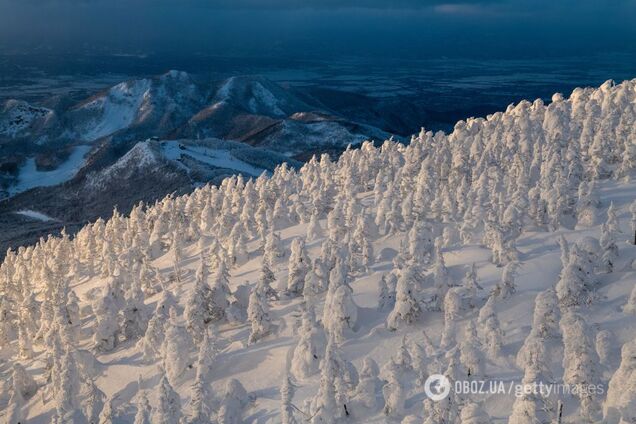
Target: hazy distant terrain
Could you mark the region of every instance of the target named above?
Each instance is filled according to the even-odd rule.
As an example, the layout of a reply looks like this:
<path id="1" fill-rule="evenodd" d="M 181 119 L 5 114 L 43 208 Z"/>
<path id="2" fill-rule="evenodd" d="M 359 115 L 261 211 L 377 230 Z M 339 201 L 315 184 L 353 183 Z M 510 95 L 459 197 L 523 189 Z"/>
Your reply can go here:
<path id="1" fill-rule="evenodd" d="M 0 186 L 5 200 L 0 204 L 0 250 L 36 240 L 40 236 L 65 226 L 71 230 L 99 216 L 107 217 L 115 206 L 125 213 L 138 201 L 150 202 L 172 192 L 186 192 L 203 183 L 216 182 L 233 173 L 246 173 L 245 157 L 260 159 L 255 169 L 270 171 L 280 162 L 299 163 L 323 152 L 335 157 L 348 145 L 370 139 L 379 143 L 390 137 L 406 142 L 422 128 L 451 131 L 456 121 L 473 116 L 485 116 L 521 99 L 548 98 L 554 92 L 569 93 L 574 86 L 595 86 L 609 77 L 619 80 L 632 77 L 636 56 L 620 55 L 533 60 L 463 60 L 455 59 L 401 60 L 344 59 L 340 60 L 231 58 L 196 56 L 93 54 L 89 56 L 39 53 L 28 54 L 0 54 Z M 142 153 L 150 162 L 129 160 Z M 217 147 L 222 141 L 234 143 L 231 149 Z M 170 150 L 163 140 L 182 145 Z"/>

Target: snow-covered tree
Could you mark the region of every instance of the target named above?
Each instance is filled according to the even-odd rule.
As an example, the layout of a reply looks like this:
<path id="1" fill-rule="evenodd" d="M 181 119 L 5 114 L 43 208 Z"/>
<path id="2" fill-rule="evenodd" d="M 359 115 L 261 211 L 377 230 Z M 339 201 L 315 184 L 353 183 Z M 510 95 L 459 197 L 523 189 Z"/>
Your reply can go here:
<path id="1" fill-rule="evenodd" d="M 211 309 L 210 309 L 212 321 L 221 321 L 227 318 L 227 310 L 230 305 L 229 298 L 231 292 L 229 286 L 229 274 L 225 260 L 219 257 L 217 269 L 211 284 Z"/>
<path id="2" fill-rule="evenodd" d="M 470 269 L 466 274 L 463 281 L 462 286 L 466 292 L 468 299 L 468 303 L 471 308 L 475 308 L 477 301 L 476 303 L 477 290 L 483 290 L 483 288 L 478 282 L 476 268 L 475 264 L 473 263 Z"/>
<path id="3" fill-rule="evenodd" d="M 598 368 L 599 359 L 594 348 L 594 343 L 591 332 L 582 316 L 574 312 L 568 311 L 562 317 L 560 323 L 564 346 L 563 364 L 564 372 L 563 379 L 564 383 L 572 385 L 583 385 L 587 387 L 600 383 Z M 577 392 L 580 402 L 580 417 L 583 422 L 596 422 L 600 408 L 596 392 L 589 390 L 581 390 Z"/>
<path id="4" fill-rule="evenodd" d="M 583 260 L 581 252 L 575 244 L 570 251 L 570 256 L 568 264 L 562 271 L 559 281 L 556 286 L 556 292 L 559 304 L 562 309 L 575 308 L 586 303 L 589 297 L 587 290 L 586 291 L 587 276 L 581 268 L 579 264 Z"/>
<path id="5" fill-rule="evenodd" d="M 404 414 L 406 395 L 400 376 L 394 368 L 390 368 L 387 376 L 387 381 L 382 388 L 385 403 L 384 412 L 387 416 L 394 417 L 400 417 Z"/>
<path id="6" fill-rule="evenodd" d="M 206 330 L 200 345 L 196 363 L 196 373 L 194 381 L 191 388 L 191 401 L 190 403 L 191 413 L 188 420 L 188 424 L 203 424 L 211 421 L 212 409 L 212 402 L 214 395 L 211 390 L 210 377 L 212 366 L 217 354 L 215 339 L 211 331 Z"/>
<path id="7" fill-rule="evenodd" d="M 170 308 L 170 316 L 166 326 L 164 342 L 162 349 L 165 371 L 169 378 L 174 382 L 180 377 L 187 367 L 191 365 L 189 353 L 192 349 L 192 344 L 191 339 L 187 331 L 178 323 L 176 309 Z"/>
<path id="8" fill-rule="evenodd" d="M 409 265 L 403 272 L 396 284 L 396 299 L 393 309 L 387 318 L 387 327 L 391 330 L 395 330 L 404 324 L 409 324 L 413 323 L 419 318 L 421 310 L 417 298 L 416 290 L 418 281 L 417 269 L 413 265 Z"/>
<path id="9" fill-rule="evenodd" d="M 184 317 L 186 321 L 186 327 L 191 336 L 197 344 L 201 341 L 206 331 L 207 326 L 212 320 L 213 294 L 208 282 L 208 269 L 202 254 L 198 270 L 196 275 L 194 287 L 187 298 L 184 313 Z"/>
<path id="10" fill-rule="evenodd" d="M 538 384 L 549 384 L 544 372 L 544 366 L 538 361 L 534 355 L 531 355 L 525 365 L 523 383 L 526 387 L 531 387 L 531 390 L 525 391 L 515 398 L 512 408 L 512 412 L 508 420 L 508 424 L 550 424 L 554 422 L 554 412 L 547 398 L 547 394 L 536 389 Z"/>
<path id="11" fill-rule="evenodd" d="M 613 202 L 611 202 L 609 207 L 607 211 L 607 219 L 605 223 L 607 225 L 607 229 L 611 234 L 621 233 L 618 220 L 616 213 L 616 209 Z"/>
<path id="12" fill-rule="evenodd" d="M 503 270 L 501 279 L 494 290 L 493 295 L 500 299 L 506 299 L 513 295 L 516 291 L 515 280 L 516 272 L 518 265 L 516 262 L 510 262 L 505 265 Z"/>
<path id="13" fill-rule="evenodd" d="M 217 416 L 218 424 L 240 424 L 242 420 L 243 411 L 249 401 L 247 393 L 241 383 L 237 380 L 232 378 L 227 381 L 225 388 L 225 392 L 221 402 Z"/>
<path id="14" fill-rule="evenodd" d="M 119 326 L 117 321 L 117 317 L 119 312 L 118 301 L 114 296 L 110 286 L 108 286 L 103 292 L 93 305 L 93 309 L 96 319 L 96 327 L 94 333 L 93 340 L 95 348 L 100 351 L 109 351 L 113 349 L 118 342 L 119 332 Z"/>
<path id="15" fill-rule="evenodd" d="M 25 400 L 18 391 L 13 388 L 9 399 L 4 411 L 3 423 L 10 424 L 22 424 L 26 423 L 26 412 L 24 409 Z"/>
<path id="16" fill-rule="evenodd" d="M 281 424 L 296 424 L 301 422 L 295 418 L 296 408 L 293 404 L 294 389 L 295 387 L 291 381 L 289 374 L 285 374 L 283 378 L 283 382 L 280 387 L 281 405 L 280 409 L 281 411 Z"/>
<path id="17" fill-rule="evenodd" d="M 328 320 L 323 321 L 325 328 L 335 339 L 337 343 L 343 343 L 346 339 L 346 333 L 350 330 L 355 330 L 357 321 L 358 312 L 358 308 L 353 300 L 351 288 L 347 285 L 342 285 L 336 289 L 330 303 L 329 308 Z"/>
<path id="18" fill-rule="evenodd" d="M 179 423 L 182 416 L 181 401 L 178 393 L 174 389 L 170 383 L 166 374 L 164 372 L 158 386 L 158 405 L 154 411 L 152 419 L 153 423 L 164 424 L 172 424 Z"/>
<path id="19" fill-rule="evenodd" d="M 321 360 L 323 357 L 327 342 L 325 334 L 323 329 L 316 321 L 314 313 L 312 309 L 306 309 L 303 313 L 301 324 L 298 330 L 298 334 L 299 338 L 296 346 L 293 351 L 290 368 L 290 372 L 298 379 L 304 379 L 318 372 Z"/>
<path id="20" fill-rule="evenodd" d="M 396 296 L 396 287 L 397 279 L 393 273 L 383 274 L 381 278 L 379 283 L 378 304 L 378 310 L 382 312 L 388 311 L 393 309 L 395 304 Z"/>
<path id="21" fill-rule="evenodd" d="M 480 310 L 478 318 L 478 330 L 482 340 L 485 351 L 490 359 L 496 361 L 500 356 L 503 343 L 503 333 L 496 313 L 494 309 L 494 298 L 491 296 L 486 303 Z"/>
<path id="22" fill-rule="evenodd" d="M 363 360 L 362 369 L 360 373 L 360 380 L 356 388 L 355 397 L 366 408 L 371 411 L 373 411 L 377 409 L 379 405 L 378 398 L 378 390 L 382 383 L 378 376 L 379 374 L 379 369 L 377 363 L 372 358 L 368 357 Z"/>
<path id="23" fill-rule="evenodd" d="M 636 314 L 636 284 L 632 289 L 629 298 L 627 302 L 624 306 L 622 311 L 628 314 Z"/>
<path id="24" fill-rule="evenodd" d="M 23 399 L 29 399 L 35 394 L 38 389 L 38 385 L 34 379 L 26 370 L 22 365 L 17 362 L 13 364 L 12 376 L 11 381 L 13 390 L 17 390 Z"/>
<path id="25" fill-rule="evenodd" d="M 84 393 L 84 397 L 85 399 L 82 406 L 83 413 L 89 423 L 95 424 L 99 422 L 99 418 L 107 400 L 106 396 L 96 385 L 93 379 L 89 378 L 84 385 L 85 386 Z"/>
<path id="26" fill-rule="evenodd" d="M 481 348 L 477 333 L 476 328 L 472 320 L 467 322 L 468 324 L 459 344 L 460 350 L 460 360 L 462 364 L 467 371 L 467 377 L 472 378 L 479 377 L 484 375 L 484 359 L 481 350 Z"/>
<path id="27" fill-rule="evenodd" d="M 271 325 L 271 319 L 269 315 L 269 308 L 267 298 L 262 295 L 258 290 L 253 290 L 249 298 L 249 302 L 247 310 L 247 314 L 251 327 L 248 343 L 252 344 L 266 336 L 270 333 Z"/>
<path id="28" fill-rule="evenodd" d="M 463 424 L 490 424 L 492 421 L 490 416 L 477 404 L 473 402 L 467 402 L 462 408 L 460 414 L 460 422 Z"/>
<path id="29" fill-rule="evenodd" d="M 307 241 L 313 241 L 319 238 L 323 235 L 323 231 L 320 225 L 318 211 L 314 211 L 311 216 L 310 220 L 307 227 L 306 237 Z"/>
<path id="30" fill-rule="evenodd" d="M 137 396 L 137 400 L 136 405 L 137 408 L 134 421 L 134 424 L 152 424 L 152 410 L 145 390 L 140 390 Z"/>
<path id="31" fill-rule="evenodd" d="M 636 340 L 632 340 L 625 343 L 621 350 L 621 361 L 620 365 L 611 378 L 609 382 L 606 399 L 603 408 L 603 422 L 610 424 L 627 424 L 636 420 L 636 359 Z"/>
<path id="32" fill-rule="evenodd" d="M 291 252 L 288 267 L 288 271 L 287 292 L 294 295 L 302 294 L 305 278 L 311 264 L 306 252 L 305 243 L 303 239 L 299 238 L 295 238 L 291 244 Z"/>
<path id="33" fill-rule="evenodd" d="M 449 348 L 456 342 L 456 324 L 462 312 L 462 301 L 459 287 L 453 287 L 446 292 L 443 305 L 444 317 L 444 325 L 440 345 L 443 348 Z"/>
<path id="34" fill-rule="evenodd" d="M 618 247 L 616 244 L 613 233 L 609 229 L 607 223 L 601 226 L 601 237 L 599 241 L 601 246 L 603 250 L 601 257 L 601 266 L 605 272 L 610 273 L 614 271 L 614 266 L 618 257 Z"/>
<path id="35" fill-rule="evenodd" d="M 601 364 L 608 366 L 613 362 L 613 355 L 616 344 L 615 338 L 612 332 L 606 329 L 600 331 L 596 333 L 595 348 Z"/>

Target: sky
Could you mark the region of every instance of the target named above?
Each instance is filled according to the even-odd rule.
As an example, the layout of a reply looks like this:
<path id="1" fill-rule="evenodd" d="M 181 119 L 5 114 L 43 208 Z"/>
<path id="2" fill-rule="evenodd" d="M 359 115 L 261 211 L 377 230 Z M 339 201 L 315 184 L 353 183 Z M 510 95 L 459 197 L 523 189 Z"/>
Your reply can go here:
<path id="1" fill-rule="evenodd" d="M 0 48 L 16 51 L 32 49 L 112 51 L 123 53 L 149 53 L 178 52 L 186 54 L 200 53 L 233 56 L 273 56 L 308 57 L 353 56 L 417 58 L 436 57 L 529 57 L 614 51 L 632 53 L 636 51 L 636 0 L 273 0 L 0 0 Z"/>

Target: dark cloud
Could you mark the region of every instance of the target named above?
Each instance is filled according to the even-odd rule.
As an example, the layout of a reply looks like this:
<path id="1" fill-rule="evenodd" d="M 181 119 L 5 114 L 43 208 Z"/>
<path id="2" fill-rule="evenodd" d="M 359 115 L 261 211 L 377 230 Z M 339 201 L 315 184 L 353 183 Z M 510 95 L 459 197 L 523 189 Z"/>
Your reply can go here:
<path id="1" fill-rule="evenodd" d="M 281 54 L 304 56 L 332 54 L 349 55 L 392 55 L 425 57 L 433 55 L 513 55 L 558 54 L 609 49 L 620 51 L 635 49 L 636 29 L 632 19 L 636 14 L 636 0 L 439 0 L 0 0 L 0 48 L 25 44 L 70 48 L 80 46 L 95 48 L 158 52 L 165 50 L 236 55 L 260 55 Z"/>

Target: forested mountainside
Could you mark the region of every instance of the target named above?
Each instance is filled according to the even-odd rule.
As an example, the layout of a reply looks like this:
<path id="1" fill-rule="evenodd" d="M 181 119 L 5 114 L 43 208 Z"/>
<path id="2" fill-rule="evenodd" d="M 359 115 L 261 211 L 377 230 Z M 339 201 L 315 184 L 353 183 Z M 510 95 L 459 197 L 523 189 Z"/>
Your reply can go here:
<path id="1" fill-rule="evenodd" d="M 459 121 L 451 134 L 422 132 L 407 145 L 388 140 L 378 147 L 367 141 L 358 149 L 347 149 L 336 162 L 324 154 L 295 169 L 281 164 L 270 176 L 226 178 L 219 186 L 205 185 L 183 196 L 173 196 L 85 226 L 73 236 L 52 237 L 8 253 L 0 268 L 1 419 L 10 423 L 300 423 L 379 422 L 428 423 L 636 423 L 636 279 L 634 235 L 636 228 L 636 80 L 575 90 L 567 99 L 556 93 L 550 104 L 523 101 L 489 117 Z M 429 375 L 444 374 L 451 381 L 496 381 L 528 385 L 538 382 L 599 389 L 564 392 L 461 393 L 455 390 L 436 402 L 425 395 Z"/>

